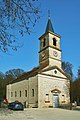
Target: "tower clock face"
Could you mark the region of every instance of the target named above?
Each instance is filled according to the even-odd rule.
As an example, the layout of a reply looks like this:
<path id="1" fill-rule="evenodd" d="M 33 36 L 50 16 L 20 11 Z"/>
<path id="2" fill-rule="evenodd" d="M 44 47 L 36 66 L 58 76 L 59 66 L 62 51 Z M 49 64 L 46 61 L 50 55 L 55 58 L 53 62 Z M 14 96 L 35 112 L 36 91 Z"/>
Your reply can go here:
<path id="1" fill-rule="evenodd" d="M 54 50 L 53 54 L 56 58 L 58 55 L 59 54 L 55 51 Z"/>

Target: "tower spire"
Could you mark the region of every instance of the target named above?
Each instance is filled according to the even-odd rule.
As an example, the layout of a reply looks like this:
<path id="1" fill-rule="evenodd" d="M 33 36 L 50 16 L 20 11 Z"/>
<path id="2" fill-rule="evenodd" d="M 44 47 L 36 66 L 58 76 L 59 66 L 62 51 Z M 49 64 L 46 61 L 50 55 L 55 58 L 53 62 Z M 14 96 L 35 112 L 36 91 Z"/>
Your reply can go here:
<path id="1" fill-rule="evenodd" d="M 45 33 L 51 31 L 49 32 L 53 32 L 54 34 L 54 30 L 50 19 L 50 10 L 48 10 L 48 20 Z"/>

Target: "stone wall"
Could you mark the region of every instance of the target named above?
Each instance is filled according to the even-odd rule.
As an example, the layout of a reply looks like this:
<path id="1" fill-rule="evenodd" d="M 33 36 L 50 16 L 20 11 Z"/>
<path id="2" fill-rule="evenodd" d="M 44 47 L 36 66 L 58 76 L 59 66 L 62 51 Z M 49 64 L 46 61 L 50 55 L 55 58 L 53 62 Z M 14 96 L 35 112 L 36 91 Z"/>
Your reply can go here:
<path id="1" fill-rule="evenodd" d="M 23 103 L 24 104 L 25 103 L 27 107 L 37 107 L 38 100 L 37 95 L 38 95 L 37 86 L 38 86 L 37 81 L 37 76 L 33 76 L 33 77 L 28 78 L 30 79 L 26 79 L 22 81 L 7 85 L 7 93 L 6 93 L 8 101 L 11 102 L 18 100 L 19 101 Z M 35 93 L 32 93 L 33 92 Z M 35 95 L 32 95 L 33 94 Z"/>

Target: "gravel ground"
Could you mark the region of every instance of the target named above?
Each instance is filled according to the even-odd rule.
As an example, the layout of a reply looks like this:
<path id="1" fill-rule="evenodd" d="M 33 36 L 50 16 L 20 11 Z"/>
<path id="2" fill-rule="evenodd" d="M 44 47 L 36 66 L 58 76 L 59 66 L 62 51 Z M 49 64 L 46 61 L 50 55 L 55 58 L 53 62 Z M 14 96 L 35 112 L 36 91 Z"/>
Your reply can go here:
<path id="1" fill-rule="evenodd" d="M 80 120 L 80 111 L 75 111 L 71 110 L 70 112 L 70 110 L 56 109 L 49 108 L 48 110 L 47 108 L 45 109 L 46 108 L 40 109 L 32 108 L 28 109 L 30 108 L 26 109 L 23 111 L 14 111 L 6 109 L 0 109 L 0 120 Z"/>

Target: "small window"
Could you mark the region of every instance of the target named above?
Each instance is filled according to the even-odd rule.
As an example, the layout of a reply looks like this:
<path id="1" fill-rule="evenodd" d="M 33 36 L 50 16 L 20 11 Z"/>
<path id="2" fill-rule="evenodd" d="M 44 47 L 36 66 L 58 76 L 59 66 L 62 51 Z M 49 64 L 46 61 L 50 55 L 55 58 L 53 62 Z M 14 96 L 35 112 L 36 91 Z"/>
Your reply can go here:
<path id="1" fill-rule="evenodd" d="M 34 89 L 32 89 L 32 97 L 34 97 Z"/>
<path id="2" fill-rule="evenodd" d="M 11 97 L 13 97 L 13 92 L 11 92 Z"/>
<path id="3" fill-rule="evenodd" d="M 47 103 L 50 102 L 49 99 L 49 94 L 46 94 L 45 99 L 46 104 Z"/>
<path id="4" fill-rule="evenodd" d="M 62 95 L 63 97 L 65 96 L 63 95 Z"/>
<path id="5" fill-rule="evenodd" d="M 15 97 L 17 97 L 17 92 L 15 90 Z"/>
<path id="6" fill-rule="evenodd" d="M 65 95 L 62 95 L 62 103 L 65 103 Z"/>
<path id="7" fill-rule="evenodd" d="M 57 39 L 53 38 L 53 45 L 56 46 L 56 40 Z"/>
<path id="8" fill-rule="evenodd" d="M 46 43 L 46 39 L 44 37 L 43 43 L 43 47 L 45 47 Z"/>
<path id="9" fill-rule="evenodd" d="M 20 92 L 20 98 L 21 96 L 21 90 Z"/>
<path id="10" fill-rule="evenodd" d="M 25 90 L 25 97 L 27 97 L 27 90 Z"/>
<path id="11" fill-rule="evenodd" d="M 49 96 L 49 94 L 46 94 L 46 96 Z"/>

